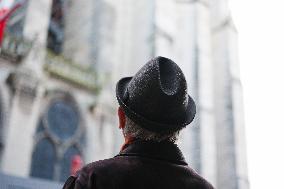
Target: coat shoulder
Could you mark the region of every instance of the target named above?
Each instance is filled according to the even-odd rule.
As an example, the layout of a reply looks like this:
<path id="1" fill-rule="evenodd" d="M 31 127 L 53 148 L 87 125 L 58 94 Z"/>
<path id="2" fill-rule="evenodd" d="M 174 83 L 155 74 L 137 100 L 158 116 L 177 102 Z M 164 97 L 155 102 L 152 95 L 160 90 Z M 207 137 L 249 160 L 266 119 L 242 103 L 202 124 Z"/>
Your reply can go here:
<path id="1" fill-rule="evenodd" d="M 176 186 L 181 186 L 178 188 L 189 188 L 185 186 L 189 186 L 198 189 L 214 189 L 213 186 L 191 168 L 188 166 L 172 164 L 167 162 L 138 157 L 122 157 L 118 156 L 113 158 L 106 159 L 93 162 L 84 166 L 81 170 L 77 172 L 76 179 L 76 183 L 79 189 L 84 188 L 116 188 L 113 186 L 125 186 L 123 188 L 129 188 L 128 185 L 131 186 L 131 184 L 143 183 L 143 187 L 140 188 L 148 188 L 152 185 L 163 186 L 175 185 Z M 154 179 L 157 175 L 168 179 L 163 179 L 163 182 L 159 183 Z M 175 188 L 174 186 L 170 186 L 169 188 Z M 148 185 L 149 182 L 149 187 L 145 187 Z"/>
<path id="2" fill-rule="evenodd" d="M 189 167 L 187 168 L 190 172 L 192 180 L 191 178 L 190 182 L 190 186 L 193 186 L 194 188 L 201 189 L 214 189 L 214 187 L 206 180 L 195 171 L 191 168 Z"/>
<path id="3" fill-rule="evenodd" d="M 66 181 L 63 187 L 63 189 L 77 189 L 94 188 L 96 180 L 96 175 L 95 171 L 101 168 L 110 163 L 111 163 L 113 158 L 109 158 L 111 159 L 106 159 L 93 162 L 86 165 L 78 171 L 77 172 L 76 174 L 69 177 Z"/>
<path id="4" fill-rule="evenodd" d="M 109 171 L 109 168 L 114 166 L 114 165 L 118 163 L 115 158 L 108 158 L 110 159 L 99 160 L 88 164 L 83 167 L 80 171 L 82 173 L 87 173 L 89 175 L 98 171 L 103 171 L 104 169 L 108 169 Z"/>

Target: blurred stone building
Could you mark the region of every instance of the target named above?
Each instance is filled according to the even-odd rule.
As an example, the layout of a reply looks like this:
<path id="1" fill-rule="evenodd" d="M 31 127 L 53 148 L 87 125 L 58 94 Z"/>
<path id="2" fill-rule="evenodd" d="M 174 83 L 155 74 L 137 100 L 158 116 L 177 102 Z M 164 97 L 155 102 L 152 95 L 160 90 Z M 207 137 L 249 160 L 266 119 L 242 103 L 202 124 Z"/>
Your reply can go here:
<path id="1" fill-rule="evenodd" d="M 86 0 L 82 1 L 72 0 L 28 0 L 26 4 L 16 11 L 9 20 L 1 50 L 0 72 L 0 169 L 2 173 L 26 177 L 36 177 L 63 182 L 70 173 L 74 156 L 79 155 L 85 163 L 112 156 L 118 153 L 122 141 L 122 137 L 117 127 L 115 89 L 116 82 L 119 78 L 133 75 L 146 61 L 155 56 L 166 56 L 177 62 L 184 72 L 188 81 L 189 93 L 193 95 L 198 107 L 197 116 L 194 122 L 183 131 L 179 143 L 189 164 L 198 172 L 209 180 L 217 189 L 249 189 L 247 173 L 242 94 L 239 72 L 237 50 L 237 33 L 231 18 L 227 0 Z"/>

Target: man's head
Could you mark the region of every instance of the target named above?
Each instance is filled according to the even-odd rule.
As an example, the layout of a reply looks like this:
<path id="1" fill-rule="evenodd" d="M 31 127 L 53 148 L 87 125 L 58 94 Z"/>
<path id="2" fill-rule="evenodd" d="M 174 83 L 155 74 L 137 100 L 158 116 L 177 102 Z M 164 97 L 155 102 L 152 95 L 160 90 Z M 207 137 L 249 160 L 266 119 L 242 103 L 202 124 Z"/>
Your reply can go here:
<path id="1" fill-rule="evenodd" d="M 161 141 L 166 140 L 174 142 L 175 141 L 180 130 L 190 123 L 191 123 L 196 113 L 196 109 L 194 101 L 187 93 L 187 84 L 184 76 L 178 65 L 171 60 L 163 57 L 157 57 L 148 62 L 132 77 L 123 78 L 117 83 L 116 92 L 117 99 L 120 105 L 118 112 L 120 120 L 120 128 L 122 128 L 125 136 L 135 138 L 139 138 L 145 140 Z"/>

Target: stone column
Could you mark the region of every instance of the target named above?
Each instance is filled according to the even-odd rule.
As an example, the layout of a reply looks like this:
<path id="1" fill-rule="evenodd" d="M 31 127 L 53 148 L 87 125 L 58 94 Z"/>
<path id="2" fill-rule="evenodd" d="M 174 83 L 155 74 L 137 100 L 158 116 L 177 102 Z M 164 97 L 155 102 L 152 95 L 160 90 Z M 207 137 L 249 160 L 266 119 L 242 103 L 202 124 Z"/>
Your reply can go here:
<path id="1" fill-rule="evenodd" d="M 243 113 L 242 90 L 240 82 L 239 68 L 237 50 L 237 32 L 232 20 L 228 6 L 228 0 L 214 0 L 212 3 L 211 15 L 212 27 L 212 39 L 213 59 L 215 70 L 215 109 L 217 132 L 217 149 L 218 183 L 217 187 L 221 189 L 226 189 L 230 188 L 235 189 L 248 189 L 248 184 L 246 157 L 245 139 L 244 128 Z"/>
<path id="2" fill-rule="evenodd" d="M 69 59 L 84 66 L 90 66 L 95 64 L 96 59 L 92 59 L 92 49 L 96 44 L 98 39 L 96 33 L 97 28 L 91 27 L 96 24 L 98 20 L 97 16 L 94 17 L 93 15 L 99 15 L 95 10 L 94 4 L 97 0 L 96 1 L 92 0 L 85 0 L 81 1 L 75 0 L 67 0 L 64 6 L 64 38 L 63 51 L 63 55 Z"/>
<path id="3" fill-rule="evenodd" d="M 35 130 L 39 111 L 41 94 L 43 93 L 39 78 L 42 77 L 42 67 L 44 62 L 46 38 L 50 15 L 51 0 L 29 0 L 24 28 L 24 36 L 29 39 L 34 41 L 34 43 L 30 53 L 23 62 L 21 66 L 19 66 L 15 74 L 14 82 L 16 90 L 13 100 L 11 110 L 11 115 L 7 133 L 6 144 L 3 155 L 2 164 L 3 172 L 10 174 L 22 176 L 26 177 L 29 176 L 30 166 L 33 147 L 33 137 Z"/>
<path id="4" fill-rule="evenodd" d="M 194 1 L 195 10 L 196 12 L 196 30 L 195 28 L 196 36 L 195 51 L 197 72 L 198 86 L 197 88 L 198 92 L 197 106 L 198 110 L 197 113 L 199 114 L 200 128 L 201 170 L 201 175 L 208 179 L 216 187 L 217 180 L 216 151 L 216 128 L 215 124 L 214 103 L 214 79 L 213 75 L 214 71 L 214 65 L 212 61 L 211 37 L 210 18 L 210 8 L 209 1 L 206 0 L 200 1 Z"/>
<path id="5" fill-rule="evenodd" d="M 155 15 L 153 19 L 155 20 L 154 27 L 154 34 L 153 39 L 155 43 L 154 50 L 155 56 L 164 56 L 168 58 L 172 59 L 176 58 L 175 54 L 175 50 L 177 39 L 176 40 L 177 36 L 176 37 L 177 31 L 176 20 L 178 19 L 180 14 L 177 14 L 177 13 L 174 0 L 156 0 L 155 9 Z"/>
<path id="6" fill-rule="evenodd" d="M 3 97 L 3 93 L 4 95 L 3 90 L 5 93 L 4 89 L 4 85 L 3 87 L 1 82 L 0 84 L 0 91 L 1 89 L 0 94 L 0 169 L 1 169 L 2 152 L 5 144 L 4 141 L 5 134 L 6 118 L 7 114 L 6 116 L 6 111 L 7 107 L 4 105 L 6 105 L 8 101 L 6 103 L 5 100 L 9 100 Z"/>
<path id="7" fill-rule="evenodd" d="M 238 52 L 237 48 L 238 46 L 237 39 L 237 34 L 235 30 L 230 34 L 232 38 L 229 44 L 229 49 L 231 49 L 231 57 L 230 55 L 231 62 L 230 66 L 231 74 L 232 98 L 232 105 L 234 121 L 235 144 L 236 160 L 236 170 L 238 189 L 248 189 L 249 185 L 247 165 L 247 155 L 246 140 L 246 136 L 244 118 L 244 109 L 243 94 L 242 85 L 240 79 L 240 71 L 238 57 Z"/>
<path id="8" fill-rule="evenodd" d="M 154 1 L 150 0 L 138 0 L 134 1 L 130 0 L 117 0 L 116 3 L 117 10 L 116 15 L 116 36 L 115 40 L 116 44 L 115 51 L 116 61 L 114 69 L 118 70 L 116 74 L 116 78 L 120 78 L 122 76 L 130 76 L 134 74 L 140 68 L 146 63 L 153 54 L 152 41 L 153 43 L 153 32 L 154 22 L 153 18 L 154 12 Z"/>

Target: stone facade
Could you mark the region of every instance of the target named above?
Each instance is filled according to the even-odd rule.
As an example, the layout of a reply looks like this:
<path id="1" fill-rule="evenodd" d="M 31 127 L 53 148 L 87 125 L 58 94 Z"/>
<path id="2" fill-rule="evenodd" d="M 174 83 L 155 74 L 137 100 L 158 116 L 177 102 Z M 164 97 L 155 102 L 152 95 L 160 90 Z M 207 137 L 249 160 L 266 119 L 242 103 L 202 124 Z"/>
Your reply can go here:
<path id="1" fill-rule="evenodd" d="M 73 155 L 80 154 L 85 163 L 113 156 L 118 152 L 123 139 L 117 127 L 115 89 L 116 82 L 119 78 L 133 75 L 146 61 L 155 56 L 166 56 L 177 62 L 184 72 L 188 82 L 188 90 L 198 104 L 197 115 L 192 125 L 183 130 L 179 143 L 187 160 L 194 169 L 210 181 L 217 189 L 249 189 L 247 173 L 241 85 L 239 75 L 237 52 L 237 33 L 232 21 L 226 0 L 199 0 L 195 1 L 189 0 L 91 0 L 85 1 L 29 0 L 23 26 L 23 35 L 26 40 L 33 41 L 29 53 L 20 61 L 16 63 L 2 58 L 0 64 L 0 138 L 0 167 L 2 172 L 25 177 L 34 176 L 59 181 L 65 180 L 62 172 L 68 170 Z M 45 154 L 54 163 L 51 170 L 52 174 L 39 176 L 33 165 L 39 160 L 37 154 L 42 142 L 56 155 Z M 56 124 L 75 124 L 76 132 L 72 132 L 63 126 L 56 129 Z M 66 120 L 52 116 L 52 107 L 55 112 L 65 112 Z M 54 12 L 55 8 L 61 11 L 59 15 Z M 59 134 L 64 131 L 71 136 Z M 52 53 L 45 48 L 51 46 Z M 53 49 L 52 44 L 58 45 Z"/>

